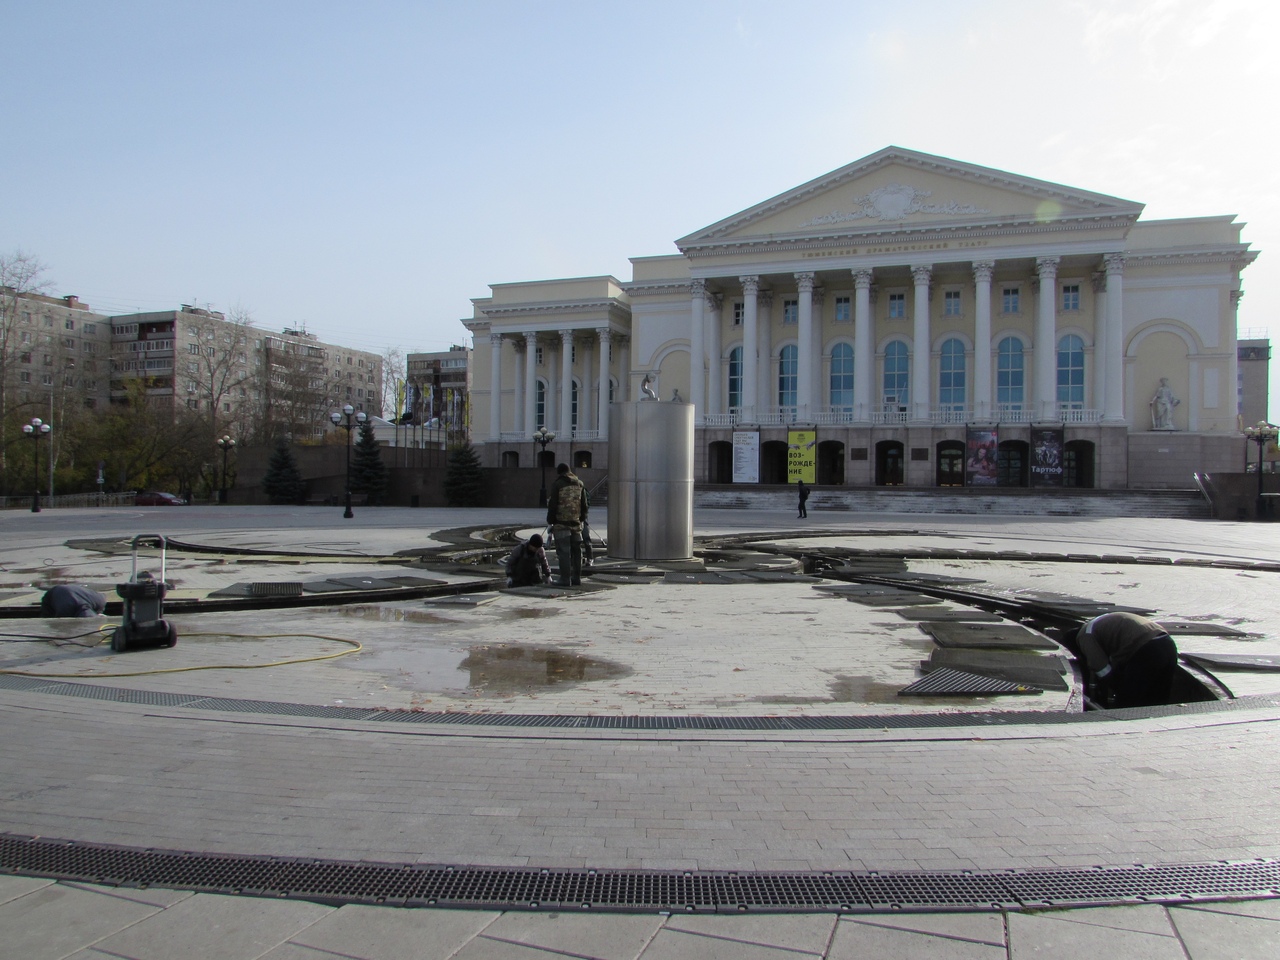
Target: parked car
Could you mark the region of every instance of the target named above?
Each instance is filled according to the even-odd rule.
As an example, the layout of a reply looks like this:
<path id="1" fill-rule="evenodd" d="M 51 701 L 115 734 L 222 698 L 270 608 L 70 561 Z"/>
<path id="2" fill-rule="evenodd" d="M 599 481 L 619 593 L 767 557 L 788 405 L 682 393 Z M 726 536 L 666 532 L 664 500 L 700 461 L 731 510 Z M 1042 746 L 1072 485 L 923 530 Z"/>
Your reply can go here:
<path id="1" fill-rule="evenodd" d="M 142 492 L 135 495 L 135 506 L 141 506 L 186 505 L 187 501 L 173 494 L 165 492 Z"/>

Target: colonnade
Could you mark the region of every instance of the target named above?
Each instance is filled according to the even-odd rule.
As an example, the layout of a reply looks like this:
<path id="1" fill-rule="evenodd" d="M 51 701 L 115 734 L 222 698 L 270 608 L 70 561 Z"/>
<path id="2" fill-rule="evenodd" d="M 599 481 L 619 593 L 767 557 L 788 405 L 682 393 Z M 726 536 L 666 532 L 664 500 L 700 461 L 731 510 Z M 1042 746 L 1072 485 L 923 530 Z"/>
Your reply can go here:
<path id="1" fill-rule="evenodd" d="M 490 412 L 489 437 L 496 441 L 502 437 L 503 343 L 510 342 L 516 356 L 512 433 L 530 437 L 537 426 L 538 346 L 546 351 L 546 386 L 543 425 L 564 438 L 587 435 L 597 440 L 608 440 L 608 414 L 612 343 L 620 346 L 620 359 L 616 367 L 624 371 L 629 368 L 629 339 L 616 335 L 607 325 L 585 330 L 578 328 L 547 330 L 530 329 L 511 334 L 490 332 Z M 575 429 L 573 416 L 574 346 L 589 346 L 593 338 L 595 350 L 583 353 L 578 364 L 580 382 L 578 421 Z M 619 382 L 625 394 L 626 377 L 619 376 Z M 597 387 L 594 408 L 591 403 L 593 386 Z"/>
<path id="2" fill-rule="evenodd" d="M 729 278 L 742 288 L 742 378 L 739 407 L 726 412 L 721 319 L 724 295 L 713 290 L 717 277 L 702 277 L 691 280 L 690 341 L 690 396 L 698 423 L 716 423 L 728 413 L 739 423 L 761 423 L 773 408 L 770 397 L 772 295 L 758 274 Z M 1094 274 L 1095 300 L 1093 358 L 1094 404 L 1105 422 L 1123 422 L 1123 254 L 1111 253 L 1102 256 L 1101 270 Z M 1035 259 L 1036 278 L 1039 282 L 1027 408 L 1034 419 L 1053 420 L 1057 415 L 1058 272 L 1060 257 L 1044 256 Z M 822 415 L 822 349 L 824 337 L 820 316 L 822 290 L 813 272 L 792 273 L 798 298 L 796 317 L 797 372 L 795 421 L 812 423 Z M 854 289 L 853 318 L 854 350 L 852 422 L 873 422 L 884 401 L 876 387 L 876 326 L 871 307 L 874 271 L 868 267 L 851 269 Z M 976 420 L 996 417 L 992 363 L 992 288 L 996 260 L 970 262 L 974 288 L 972 379 L 967 381 L 967 408 Z M 931 377 L 933 346 L 929 304 L 934 264 L 913 264 L 909 420 L 920 422 L 933 420 L 934 385 Z"/>

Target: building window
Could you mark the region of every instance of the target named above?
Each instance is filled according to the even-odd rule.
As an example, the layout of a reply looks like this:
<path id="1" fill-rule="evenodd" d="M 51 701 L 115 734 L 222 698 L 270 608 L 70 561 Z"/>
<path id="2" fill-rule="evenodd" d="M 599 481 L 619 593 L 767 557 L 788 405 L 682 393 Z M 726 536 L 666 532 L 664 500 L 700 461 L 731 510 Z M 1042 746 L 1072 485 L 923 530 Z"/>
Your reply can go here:
<path id="1" fill-rule="evenodd" d="M 76 344 L 76 340 L 73 338 L 67 337 L 63 339 L 62 343 L 65 349 L 66 348 L 74 351 Z"/>
<path id="2" fill-rule="evenodd" d="M 1080 288 L 1078 284 L 1071 284 L 1062 286 L 1062 311 L 1066 312 L 1071 311 L 1079 311 L 1080 307 Z"/>
<path id="3" fill-rule="evenodd" d="M 22 371 L 19 378 L 21 383 L 31 383 L 31 375 L 29 371 Z"/>
<path id="4" fill-rule="evenodd" d="M 52 366 L 52 356 L 48 354 L 43 354 L 42 359 L 43 365 L 48 366 Z"/>
<path id="5" fill-rule="evenodd" d="M 883 395 L 885 406 L 895 408 L 905 406 L 909 401 L 909 381 L 908 377 L 909 361 L 906 344 L 900 341 L 893 341 L 886 347 L 884 361 Z"/>
<path id="6" fill-rule="evenodd" d="M 75 321 L 69 318 L 64 320 L 64 329 L 68 331 L 74 331 L 75 327 Z"/>
<path id="7" fill-rule="evenodd" d="M 52 386 L 53 382 L 52 374 L 47 373 L 42 375 L 41 380 L 42 384 L 46 386 Z"/>
<path id="8" fill-rule="evenodd" d="M 964 409 L 966 394 L 965 347 L 959 339 L 951 338 L 943 343 L 940 358 L 939 400 L 942 410 L 946 412 L 958 412 Z"/>
<path id="9" fill-rule="evenodd" d="M 96 324 L 86 322 L 83 328 L 83 332 L 87 335 L 91 335 L 96 334 Z"/>
<path id="10" fill-rule="evenodd" d="M 837 322 L 852 322 L 852 307 L 851 298 L 846 296 L 837 296 L 835 299 L 835 313 L 834 320 Z"/>
<path id="11" fill-rule="evenodd" d="M 888 296 L 888 315 L 890 319 L 900 319 L 905 318 L 906 314 L 905 307 L 905 293 L 890 293 Z"/>
<path id="12" fill-rule="evenodd" d="M 543 347 L 539 344 L 535 350 L 535 361 L 536 365 L 543 365 L 544 360 L 543 353 Z"/>
<path id="13" fill-rule="evenodd" d="M 851 408 L 853 404 L 854 364 L 853 347 L 846 343 L 837 343 L 832 349 L 830 375 L 830 406 L 838 408 Z"/>
<path id="14" fill-rule="evenodd" d="M 1014 337 L 1006 337 L 999 342 L 997 349 L 998 353 L 997 374 L 997 405 L 1019 410 L 1024 401 L 1024 357 L 1023 346 L 1020 340 Z"/>
<path id="15" fill-rule="evenodd" d="M 730 351 L 728 369 L 728 405 L 731 410 L 740 408 L 742 403 L 743 371 L 742 355 L 743 351 L 741 347 L 735 347 Z"/>
<path id="16" fill-rule="evenodd" d="M 536 387 L 535 418 L 534 431 L 545 426 L 546 426 L 546 409 L 547 391 L 545 382 L 538 379 Z"/>
<path id="17" fill-rule="evenodd" d="M 47 328 L 53 328 L 53 318 L 47 315 L 43 317 L 43 325 Z"/>
<path id="18" fill-rule="evenodd" d="M 1008 314 L 1016 314 L 1020 312 L 1020 288 L 1014 287 L 1007 287 L 1002 289 L 1002 312 Z"/>
<path id="19" fill-rule="evenodd" d="M 1071 409 L 1084 409 L 1084 345 L 1082 339 L 1075 335 L 1066 335 L 1059 341 L 1057 357 L 1057 403 Z"/>
<path id="20" fill-rule="evenodd" d="M 948 316 L 957 317 L 962 315 L 962 309 L 961 292 L 957 290 L 950 290 L 944 292 L 944 316 Z"/>
<path id="21" fill-rule="evenodd" d="M 779 357 L 778 396 L 778 406 L 783 407 L 794 407 L 797 401 L 798 379 L 798 348 L 794 345 L 787 345 L 781 349 Z"/>
<path id="22" fill-rule="evenodd" d="M 741 302 L 735 302 L 733 305 L 733 326 L 741 326 L 743 322 L 745 314 L 745 304 Z"/>
<path id="23" fill-rule="evenodd" d="M 20 340 L 22 344 L 27 344 L 31 342 L 31 336 L 29 331 L 22 331 L 20 336 Z"/>
<path id="24" fill-rule="evenodd" d="M 188 344 L 188 350 L 189 354 L 194 355 L 199 355 L 200 349 L 198 344 Z"/>
<path id="25" fill-rule="evenodd" d="M 571 382 L 571 426 L 572 430 L 576 431 L 578 427 L 579 391 L 579 383 L 575 380 Z"/>
<path id="26" fill-rule="evenodd" d="M 32 354 L 28 352 L 23 352 L 25 353 L 20 354 L 20 362 L 27 364 L 30 364 L 32 361 Z"/>
<path id="27" fill-rule="evenodd" d="M 784 300 L 783 307 L 783 325 L 798 324 L 798 300 Z"/>

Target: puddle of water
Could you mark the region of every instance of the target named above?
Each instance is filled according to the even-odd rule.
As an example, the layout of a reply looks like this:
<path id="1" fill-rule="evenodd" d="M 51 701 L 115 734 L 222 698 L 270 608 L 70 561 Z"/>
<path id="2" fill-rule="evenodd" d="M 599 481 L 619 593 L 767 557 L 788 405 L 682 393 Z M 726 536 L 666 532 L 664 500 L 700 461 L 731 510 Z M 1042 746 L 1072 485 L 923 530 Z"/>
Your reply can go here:
<path id="1" fill-rule="evenodd" d="M 890 684 L 874 680 L 868 677 L 837 675 L 828 684 L 833 702 L 844 703 L 879 703 L 902 702 L 897 693 L 903 685 Z"/>
<path id="2" fill-rule="evenodd" d="M 500 614 L 500 619 L 508 620 L 515 619 L 519 620 L 540 618 L 556 616 L 561 611 L 552 607 L 528 607 L 504 611 Z"/>
<path id="3" fill-rule="evenodd" d="M 543 690 L 549 687 L 566 687 L 588 682 L 626 677 L 633 672 L 632 668 L 608 660 L 580 655 L 562 649 L 498 644 L 473 646 L 469 648 L 434 647 L 425 644 L 409 649 L 395 649 L 364 653 L 349 666 L 391 675 L 398 684 L 426 694 L 468 691 L 477 696 L 500 696 Z"/>
<path id="4" fill-rule="evenodd" d="M 372 605 L 351 605 L 334 608 L 331 612 L 341 616 L 384 622 L 437 623 L 457 623 L 452 619 L 429 611 Z"/>
<path id="5" fill-rule="evenodd" d="M 468 670 L 472 688 L 485 695 L 503 695 L 532 689 L 625 677 L 633 672 L 631 668 L 614 662 L 557 649 L 539 648 L 520 645 L 482 645 L 472 647 L 458 669 Z"/>

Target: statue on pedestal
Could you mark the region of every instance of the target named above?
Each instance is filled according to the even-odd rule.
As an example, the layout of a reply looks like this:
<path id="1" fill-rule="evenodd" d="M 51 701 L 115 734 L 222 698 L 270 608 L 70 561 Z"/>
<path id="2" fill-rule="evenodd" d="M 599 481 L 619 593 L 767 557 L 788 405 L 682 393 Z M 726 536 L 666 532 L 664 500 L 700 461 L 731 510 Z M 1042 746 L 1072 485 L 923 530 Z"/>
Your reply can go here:
<path id="1" fill-rule="evenodd" d="M 1173 414 L 1174 408 L 1180 404 L 1181 400 L 1175 397 L 1166 377 L 1161 377 L 1154 397 L 1148 402 L 1151 408 L 1152 424 L 1152 430 L 1174 430 Z"/>

